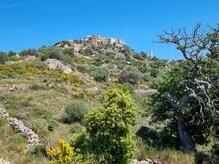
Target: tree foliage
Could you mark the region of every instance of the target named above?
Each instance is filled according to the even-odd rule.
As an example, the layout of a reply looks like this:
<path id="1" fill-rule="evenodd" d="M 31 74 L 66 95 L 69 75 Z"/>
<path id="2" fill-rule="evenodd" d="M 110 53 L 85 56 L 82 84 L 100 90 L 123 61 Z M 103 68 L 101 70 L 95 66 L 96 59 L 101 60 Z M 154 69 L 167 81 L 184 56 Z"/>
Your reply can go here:
<path id="1" fill-rule="evenodd" d="M 3 52 L 0 52 L 0 64 L 5 64 L 5 63 L 7 60 L 7 54 Z"/>
<path id="2" fill-rule="evenodd" d="M 181 62 L 168 73 L 163 78 L 157 85 L 158 93 L 153 97 L 152 104 L 152 110 L 155 120 L 166 121 L 166 133 L 176 139 L 172 140 L 176 145 L 180 139 L 183 149 L 188 151 L 192 151 L 194 147 L 193 144 L 203 144 L 207 142 L 208 136 L 213 134 L 217 123 L 219 121 L 218 100 L 219 87 L 218 82 L 219 69 L 218 68 L 218 55 L 219 29 L 214 27 L 212 31 L 206 33 L 200 32 L 200 25 L 197 25 L 191 33 L 187 33 L 184 28 L 176 32 L 165 32 L 165 36 L 160 36 L 161 41 L 164 43 L 171 43 L 177 46 L 177 48 L 184 56 L 185 60 Z"/>
<path id="3" fill-rule="evenodd" d="M 125 164 L 131 159 L 134 148 L 134 143 L 133 136 L 131 131 L 130 126 L 135 124 L 136 120 L 136 113 L 131 95 L 128 92 L 121 88 L 113 88 L 108 91 L 104 97 L 103 108 L 93 110 L 86 116 L 85 123 L 86 128 L 90 139 L 92 152 L 97 156 L 99 161 L 106 161 L 109 163 Z"/>

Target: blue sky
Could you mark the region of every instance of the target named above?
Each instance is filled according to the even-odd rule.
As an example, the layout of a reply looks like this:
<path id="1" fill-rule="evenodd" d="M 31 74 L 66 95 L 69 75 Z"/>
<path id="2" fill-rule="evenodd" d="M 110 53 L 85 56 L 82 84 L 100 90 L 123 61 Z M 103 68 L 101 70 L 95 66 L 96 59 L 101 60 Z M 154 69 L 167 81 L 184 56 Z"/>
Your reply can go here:
<path id="1" fill-rule="evenodd" d="M 168 59 L 177 59 L 182 57 L 172 46 L 167 46 L 156 43 L 158 34 L 165 30 L 173 28 L 186 27 L 191 28 L 195 23 L 200 22 L 206 25 L 215 25 L 219 23 L 219 0 L 0 0 L 0 50 L 5 51 L 11 50 L 18 51 L 27 48 L 38 48 L 44 45 L 50 45 L 60 40 L 71 39 L 78 39 L 90 34 L 98 34 L 106 36 L 115 37 L 123 39 L 129 46 L 137 51 L 144 51 L 149 52 L 152 48 L 157 57 Z"/>

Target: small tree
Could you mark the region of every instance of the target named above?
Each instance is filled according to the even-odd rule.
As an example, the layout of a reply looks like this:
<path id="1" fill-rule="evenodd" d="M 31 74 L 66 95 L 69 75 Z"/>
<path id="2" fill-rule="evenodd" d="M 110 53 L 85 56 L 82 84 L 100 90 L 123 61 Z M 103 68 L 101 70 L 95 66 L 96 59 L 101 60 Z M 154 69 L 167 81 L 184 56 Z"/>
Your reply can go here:
<path id="1" fill-rule="evenodd" d="M 0 64 L 5 64 L 5 63 L 7 60 L 7 54 L 3 52 L 0 52 Z"/>
<path id="2" fill-rule="evenodd" d="M 104 108 L 97 109 L 92 111 L 86 116 L 85 123 L 86 128 L 90 139 L 92 152 L 98 157 L 99 162 L 107 161 L 108 163 L 125 164 L 131 159 L 134 148 L 134 143 L 133 136 L 131 131 L 130 126 L 135 124 L 136 120 L 136 113 L 131 95 L 128 92 L 121 88 L 113 88 L 107 92 L 107 93 L 104 97 Z"/>
<path id="3" fill-rule="evenodd" d="M 65 110 L 64 121 L 68 123 L 77 122 L 79 122 L 83 120 L 85 115 L 87 114 L 89 110 L 89 106 L 82 100 L 75 100 L 73 101 L 65 107 Z"/>
<path id="4" fill-rule="evenodd" d="M 106 69 L 102 68 L 99 68 L 101 69 L 97 69 L 97 70 L 93 72 L 93 76 L 96 81 L 103 82 L 107 81 L 108 75 L 109 77 L 109 73 Z"/>
<path id="5" fill-rule="evenodd" d="M 140 73 L 136 71 L 137 72 L 131 71 L 124 71 L 120 73 L 118 80 L 119 83 L 129 83 L 133 85 L 135 85 L 139 84 L 142 80 L 141 74 Z"/>

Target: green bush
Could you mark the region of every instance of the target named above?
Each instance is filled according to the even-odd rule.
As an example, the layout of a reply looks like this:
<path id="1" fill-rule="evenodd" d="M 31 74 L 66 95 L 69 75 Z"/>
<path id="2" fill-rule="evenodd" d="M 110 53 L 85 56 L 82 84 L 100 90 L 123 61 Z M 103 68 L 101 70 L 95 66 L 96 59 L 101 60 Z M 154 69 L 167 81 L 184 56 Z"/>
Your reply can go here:
<path id="1" fill-rule="evenodd" d="M 65 107 L 65 110 L 64 121 L 68 123 L 79 122 L 81 122 L 84 118 L 84 116 L 88 113 L 89 109 L 89 107 L 84 101 L 80 100 L 75 100 L 73 101 Z"/>
<path id="2" fill-rule="evenodd" d="M 154 77 L 155 78 L 158 76 L 159 72 L 160 71 L 156 68 L 152 68 L 150 71 L 150 76 Z"/>
<path id="3" fill-rule="evenodd" d="M 24 50 L 20 52 L 20 56 L 29 56 L 27 55 L 34 56 L 38 56 L 38 51 L 34 49 L 28 49 Z"/>
<path id="4" fill-rule="evenodd" d="M 124 71 L 119 75 L 118 82 L 121 83 L 129 83 L 133 85 L 137 85 L 137 84 L 141 83 L 142 79 L 141 74 L 137 72 L 128 71 Z"/>
<path id="5" fill-rule="evenodd" d="M 115 59 L 115 53 L 111 52 L 106 52 L 105 55 L 106 57 L 112 60 Z"/>
<path id="6" fill-rule="evenodd" d="M 5 62 L 6 62 L 8 57 L 7 57 L 6 53 L 2 52 L 0 52 L 0 64 L 5 64 Z"/>
<path id="7" fill-rule="evenodd" d="M 85 48 L 87 49 L 82 49 L 78 52 L 86 56 L 92 56 L 93 55 L 93 51 L 89 48 Z"/>
<path id="8" fill-rule="evenodd" d="M 47 154 L 46 149 L 44 145 L 36 145 L 32 150 L 31 149 L 29 153 L 28 151 L 28 155 L 29 155 L 42 158 L 46 157 Z"/>
<path id="9" fill-rule="evenodd" d="M 149 73 L 144 73 L 143 78 L 144 81 L 146 82 L 150 81 L 151 77 Z"/>
<path id="10" fill-rule="evenodd" d="M 75 125 L 74 123 L 71 129 L 71 132 L 74 133 L 80 133 L 85 132 L 85 127 L 83 126 L 79 123 L 75 123 Z"/>
<path id="11" fill-rule="evenodd" d="M 136 120 L 136 110 L 135 112 L 133 101 L 131 96 L 127 90 L 122 89 L 122 87 L 112 87 L 107 93 L 104 97 L 104 101 L 103 108 L 92 110 L 86 117 L 85 121 L 85 125 L 87 132 L 89 136 L 90 146 L 91 152 L 97 156 L 97 160 L 100 164 L 102 162 L 106 163 L 127 164 L 131 159 L 133 154 L 134 148 L 134 142 L 133 135 L 131 131 L 130 126 L 135 124 Z"/>
<path id="12" fill-rule="evenodd" d="M 9 50 L 8 55 L 10 58 L 16 56 L 18 54 L 16 52 L 10 51 Z"/>
<path id="13" fill-rule="evenodd" d="M 34 116 L 31 116 L 31 121 L 24 121 L 28 127 L 29 127 L 33 130 L 39 135 L 42 136 L 46 135 L 49 131 L 53 131 L 56 126 L 57 128 L 57 123 L 53 120 L 44 114 L 42 114 L 42 117 L 46 117 L 44 119 L 42 118 L 34 118 Z M 40 111 L 35 111 L 38 112 Z"/>
<path id="14" fill-rule="evenodd" d="M 44 61 L 50 58 L 53 58 L 58 60 L 62 60 L 62 53 L 59 49 L 55 48 L 44 48 L 40 49 L 41 56 L 41 60 Z"/>
<path id="15" fill-rule="evenodd" d="M 103 69 L 97 69 L 94 73 L 93 71 L 93 76 L 96 81 L 102 82 L 107 81 L 108 75 L 109 74 L 108 71 L 102 68 Z"/>

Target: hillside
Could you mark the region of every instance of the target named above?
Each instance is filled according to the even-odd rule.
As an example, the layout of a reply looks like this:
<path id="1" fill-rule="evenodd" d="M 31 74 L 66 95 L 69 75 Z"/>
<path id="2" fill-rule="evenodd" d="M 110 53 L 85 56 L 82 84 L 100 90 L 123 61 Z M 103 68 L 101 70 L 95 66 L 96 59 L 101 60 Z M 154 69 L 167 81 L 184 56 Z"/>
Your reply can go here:
<path id="1" fill-rule="evenodd" d="M 181 70 L 186 69 L 184 61 L 173 61 L 163 60 L 144 52 L 134 52 L 122 39 L 109 38 L 96 35 L 92 35 L 79 40 L 60 41 L 51 46 L 44 46 L 38 49 L 27 49 L 19 53 L 9 52 L 0 52 L 0 139 L 0 163 L 14 163 L 18 164 L 35 163 L 48 163 L 53 155 L 60 151 L 54 148 L 58 143 L 62 145 L 66 151 L 74 156 L 75 163 L 99 163 L 94 156 L 90 155 L 87 144 L 90 142 L 87 138 L 87 133 L 98 135 L 108 135 L 105 131 L 109 129 L 113 131 L 113 136 L 118 134 L 125 135 L 128 139 L 135 138 L 136 143 L 133 149 L 132 163 L 158 164 L 163 163 L 169 164 L 194 163 L 197 157 L 192 153 L 187 153 L 182 151 L 180 146 L 178 134 L 175 133 L 176 126 L 175 122 L 177 117 L 173 112 L 166 114 L 170 107 L 164 99 L 163 92 L 167 89 L 172 89 L 172 92 L 180 92 L 181 86 L 177 86 L 177 80 L 181 80 L 186 73 Z M 129 118 L 126 123 L 122 122 L 126 118 L 120 119 L 123 111 Z M 121 113 L 113 115 L 117 108 L 118 107 L 122 108 Z M 132 143 L 128 144 L 122 144 L 127 150 L 131 148 Z M 86 127 L 94 125 L 93 124 L 98 126 L 91 130 Z M 107 121 L 99 124 L 99 122 L 104 116 Z M 68 142 L 72 146 L 75 154 L 68 147 Z M 135 124 L 134 114 L 136 110 L 137 116 L 137 120 Z M 121 137 L 121 143 L 125 142 L 130 143 Z M 210 74 L 215 74 L 214 69 L 210 70 Z M 168 118 L 165 121 L 158 122 L 164 118 Z M 117 146 L 111 146 L 110 150 L 115 148 Z M 114 139 L 111 144 L 118 142 Z M 99 127 L 101 125 L 107 126 L 105 128 Z M 209 148 L 200 147 L 201 150 Z M 99 134 L 97 129 L 102 130 Z M 107 123 L 113 121 L 112 125 Z M 104 142 L 107 137 L 101 140 Z M 124 131 L 124 127 L 129 129 Z M 124 105 L 128 107 L 123 109 Z M 106 155 L 106 158 L 112 159 Z M 96 135 L 93 140 L 97 139 Z M 83 147 L 77 148 L 78 145 Z M 119 153 L 118 156 L 125 152 Z"/>
<path id="2" fill-rule="evenodd" d="M 80 40 L 61 41 L 50 47 L 43 47 L 36 50 L 33 49 L 25 50 L 17 54 L 10 52 L 1 63 L 0 68 L 0 103 L 10 116 L 23 122 L 25 126 L 31 129 L 38 135 L 40 140 L 55 144 L 61 138 L 66 138 L 68 141 L 71 137 L 71 134 L 74 128 L 74 124 L 67 124 L 63 122 L 62 118 L 65 106 L 75 99 L 83 99 L 91 108 L 100 106 L 101 96 L 107 87 L 116 83 L 120 83 L 126 85 L 133 90 L 134 95 L 139 101 L 138 105 L 141 107 L 140 98 L 149 95 L 155 91 L 151 88 L 153 81 L 161 76 L 171 65 L 169 62 L 148 56 L 146 53 L 136 53 L 125 44 L 122 40 L 116 39 L 106 38 L 99 36 L 89 36 L 84 39 Z M 0 145 L 1 157 L 15 163 L 38 163 L 39 157 L 41 162 L 48 162 L 46 158 L 39 155 L 34 155 L 30 153 L 26 154 L 26 149 L 27 141 L 24 133 L 24 138 L 16 134 L 17 133 L 7 126 L 7 122 L 2 117 L 0 134 L 1 140 Z M 141 125 L 140 119 L 138 125 L 135 129 Z"/>

